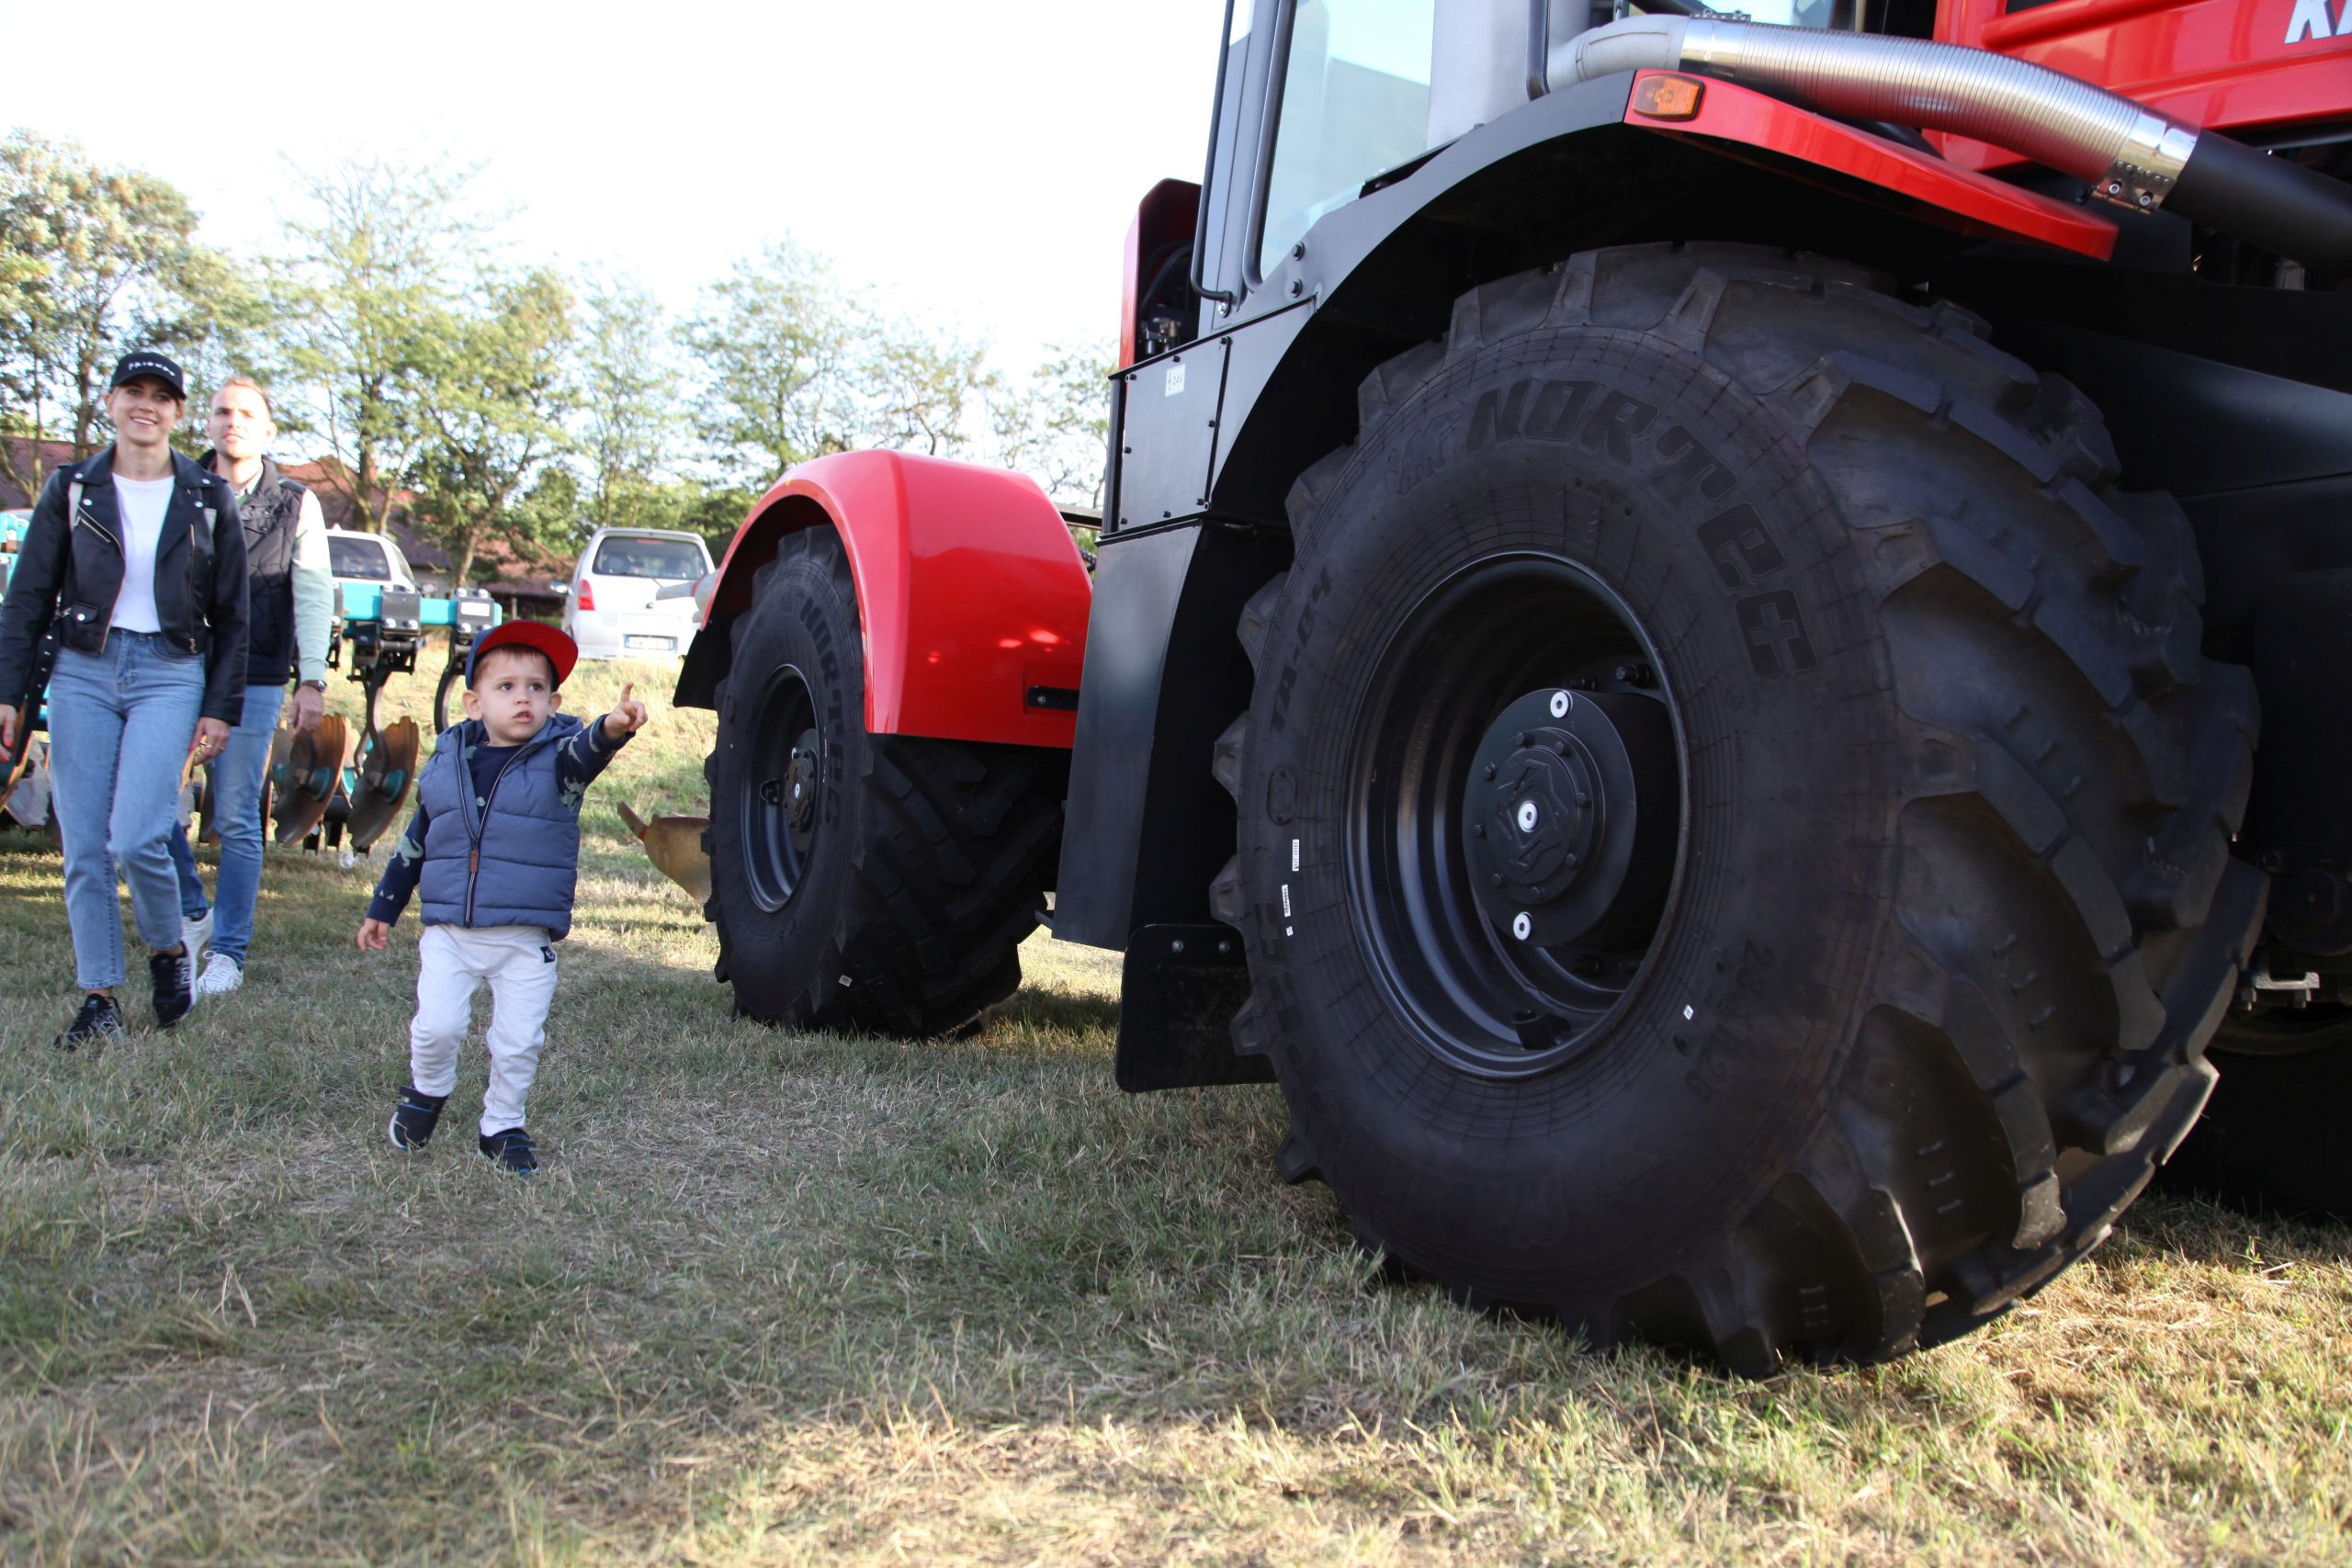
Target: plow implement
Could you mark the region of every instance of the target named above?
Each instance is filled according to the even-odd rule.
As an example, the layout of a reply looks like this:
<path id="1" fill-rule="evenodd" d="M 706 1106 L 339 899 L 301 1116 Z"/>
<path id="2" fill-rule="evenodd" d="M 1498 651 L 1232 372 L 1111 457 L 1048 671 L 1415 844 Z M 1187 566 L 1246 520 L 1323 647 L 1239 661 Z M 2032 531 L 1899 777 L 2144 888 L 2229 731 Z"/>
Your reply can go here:
<path id="1" fill-rule="evenodd" d="M 269 775 L 272 802 L 269 813 L 275 842 L 284 844 L 300 841 L 322 828 L 341 792 L 344 759 L 347 740 L 345 721 L 338 715 L 328 715 L 308 734 L 281 728 L 273 741 Z"/>
<path id="2" fill-rule="evenodd" d="M 625 803 L 616 808 L 625 825 L 637 837 L 654 866 L 692 895 L 698 907 L 707 902 L 711 895 L 710 863 L 704 843 L 710 818 L 701 816 L 673 815 L 645 820 Z"/>
<path id="3" fill-rule="evenodd" d="M 381 730 L 371 730 L 362 740 L 356 767 L 346 771 L 345 785 L 348 807 L 345 826 L 353 850 L 366 852 L 394 824 L 408 796 L 416 773 L 421 731 L 413 718 L 404 718 Z"/>

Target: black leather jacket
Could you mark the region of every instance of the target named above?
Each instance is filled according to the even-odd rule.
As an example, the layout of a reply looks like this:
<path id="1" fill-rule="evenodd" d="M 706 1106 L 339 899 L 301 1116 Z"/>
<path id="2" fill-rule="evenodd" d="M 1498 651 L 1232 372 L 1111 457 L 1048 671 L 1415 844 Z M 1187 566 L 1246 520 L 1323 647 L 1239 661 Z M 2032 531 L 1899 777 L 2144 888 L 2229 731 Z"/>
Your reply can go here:
<path id="1" fill-rule="evenodd" d="M 54 471 L 41 491 L 0 611 L 0 705 L 21 699 L 36 646 L 54 613 L 62 645 L 92 655 L 103 651 L 124 571 L 120 515 L 112 478 L 114 448 Z M 246 671 L 247 592 L 244 536 L 236 493 L 228 482 L 175 452 L 173 490 L 156 557 L 153 588 L 162 637 L 173 645 L 206 657 L 206 686 L 200 714 L 235 726 L 242 716 Z M 66 518 L 68 489 L 76 479 L 84 485 L 79 514 Z"/>

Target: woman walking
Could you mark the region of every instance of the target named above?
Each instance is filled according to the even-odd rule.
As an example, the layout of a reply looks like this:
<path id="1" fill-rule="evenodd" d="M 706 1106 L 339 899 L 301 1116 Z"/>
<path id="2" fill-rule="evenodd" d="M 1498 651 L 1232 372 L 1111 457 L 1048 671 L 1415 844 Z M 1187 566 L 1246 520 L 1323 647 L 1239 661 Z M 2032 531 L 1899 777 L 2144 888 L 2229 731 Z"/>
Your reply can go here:
<path id="1" fill-rule="evenodd" d="M 13 704 L 39 698 L 30 672 L 44 631 L 54 629 L 60 645 L 48 689 L 52 800 L 64 841 L 65 899 L 84 1004 L 54 1044 L 67 1050 L 119 1037 L 124 1027 L 115 994 L 127 971 L 115 867 L 129 884 L 139 936 L 149 948 L 155 1022 L 169 1029 L 194 1005 L 191 954 L 185 943 L 176 876 L 167 848 L 185 761 L 218 756 L 243 705 L 246 647 L 246 562 L 237 497 L 227 483 L 169 447 L 186 405 L 180 367 L 153 350 L 127 354 L 116 367 L 104 405 L 117 433 L 110 448 L 53 472 L 39 498 L 0 615 L 0 750 L 31 716 Z"/>

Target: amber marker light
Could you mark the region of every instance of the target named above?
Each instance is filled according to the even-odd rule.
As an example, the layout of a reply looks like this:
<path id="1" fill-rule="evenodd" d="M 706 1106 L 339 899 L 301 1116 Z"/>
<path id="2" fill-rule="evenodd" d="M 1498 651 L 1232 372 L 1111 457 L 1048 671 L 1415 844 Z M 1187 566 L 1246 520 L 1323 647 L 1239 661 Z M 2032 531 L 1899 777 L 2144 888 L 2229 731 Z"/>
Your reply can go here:
<path id="1" fill-rule="evenodd" d="M 1634 111 L 1647 118 L 1667 120 L 1689 120 L 1697 115 L 1703 96 L 1704 84 L 1697 79 L 1675 73 L 1660 73 L 1644 76 L 1636 85 L 1631 106 Z"/>

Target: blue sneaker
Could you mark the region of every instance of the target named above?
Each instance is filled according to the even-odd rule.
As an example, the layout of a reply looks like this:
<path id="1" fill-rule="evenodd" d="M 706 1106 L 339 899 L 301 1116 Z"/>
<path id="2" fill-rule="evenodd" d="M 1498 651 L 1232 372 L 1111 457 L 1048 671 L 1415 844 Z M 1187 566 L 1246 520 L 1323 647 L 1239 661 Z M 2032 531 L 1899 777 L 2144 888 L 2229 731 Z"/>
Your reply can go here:
<path id="1" fill-rule="evenodd" d="M 480 1136 L 479 1143 L 481 1152 L 505 1170 L 520 1175 L 528 1175 L 537 1168 L 535 1142 L 525 1128 L 515 1127 Z"/>
<path id="2" fill-rule="evenodd" d="M 405 1087 L 388 1127 L 388 1137 L 393 1146 L 405 1152 L 413 1152 L 425 1148 L 435 1132 L 439 1115 L 448 1097 L 426 1095 L 412 1087 Z"/>

